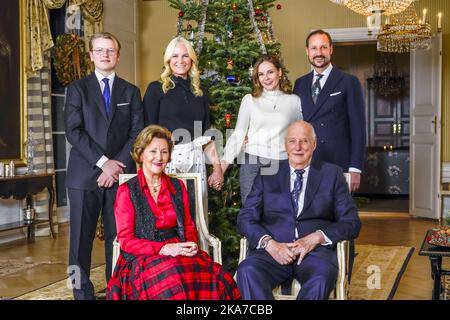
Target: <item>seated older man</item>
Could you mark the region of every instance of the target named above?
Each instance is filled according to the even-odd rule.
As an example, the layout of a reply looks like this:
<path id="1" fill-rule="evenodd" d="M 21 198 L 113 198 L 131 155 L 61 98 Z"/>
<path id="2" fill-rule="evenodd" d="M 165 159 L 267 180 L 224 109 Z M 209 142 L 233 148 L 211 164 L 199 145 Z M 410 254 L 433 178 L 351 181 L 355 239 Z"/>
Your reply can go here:
<path id="1" fill-rule="evenodd" d="M 248 239 L 250 251 L 247 258 L 239 265 L 237 272 L 237 283 L 244 299 L 273 299 L 272 289 L 287 280 L 294 278 L 298 280 L 302 287 L 296 299 L 327 299 L 334 287 L 338 272 L 338 264 L 336 254 L 336 243 L 342 240 L 352 240 L 358 236 L 361 226 L 356 207 L 353 203 L 342 170 L 336 165 L 311 159 L 316 146 L 316 139 L 313 127 L 305 121 L 296 121 L 288 127 L 285 144 L 289 159 L 281 163 L 278 172 L 274 175 L 260 175 L 256 178 L 252 190 L 238 216 L 238 231 Z"/>

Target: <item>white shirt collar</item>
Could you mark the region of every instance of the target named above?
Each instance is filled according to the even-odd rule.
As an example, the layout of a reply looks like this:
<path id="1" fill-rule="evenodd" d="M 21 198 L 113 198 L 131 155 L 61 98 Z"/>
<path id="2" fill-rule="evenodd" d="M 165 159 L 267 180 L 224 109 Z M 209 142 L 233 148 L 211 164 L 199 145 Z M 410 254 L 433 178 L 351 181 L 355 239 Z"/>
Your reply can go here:
<path id="1" fill-rule="evenodd" d="M 296 169 L 294 168 L 290 165 L 289 164 L 290 170 L 291 175 L 295 175 L 295 171 Z M 304 174 L 307 174 L 309 172 L 310 166 L 309 164 L 307 167 L 303 168 L 303 170 L 305 170 Z"/>
<path id="2" fill-rule="evenodd" d="M 328 77 L 331 72 L 333 68 L 333 65 L 330 63 L 328 67 L 321 73 L 323 75 L 322 79 L 327 78 L 328 78 Z M 314 80 L 316 76 L 318 74 L 319 74 L 314 68 Z"/>
<path id="3" fill-rule="evenodd" d="M 106 77 L 96 70 L 95 69 L 95 74 L 99 83 L 103 83 L 101 79 L 108 78 L 109 80 L 110 87 L 112 87 L 112 84 L 115 78 L 115 72 L 112 73 Z"/>

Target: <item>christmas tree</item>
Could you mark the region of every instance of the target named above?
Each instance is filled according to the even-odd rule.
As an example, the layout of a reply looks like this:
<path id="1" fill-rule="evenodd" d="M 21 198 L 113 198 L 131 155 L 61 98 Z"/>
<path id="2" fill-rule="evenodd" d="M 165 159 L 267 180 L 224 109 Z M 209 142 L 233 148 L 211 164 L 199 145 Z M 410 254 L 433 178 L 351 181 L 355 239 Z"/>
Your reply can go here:
<path id="1" fill-rule="evenodd" d="M 275 40 L 269 10 L 275 5 L 273 0 L 169 0 L 170 6 L 178 10 L 178 23 L 177 34 L 191 41 L 199 57 L 199 65 L 201 72 L 202 84 L 208 94 L 211 110 L 212 126 L 221 131 L 225 140 L 227 129 L 234 128 L 238 113 L 241 100 L 244 95 L 252 91 L 252 76 L 254 62 L 263 54 L 277 55 L 280 59 L 280 44 Z M 228 168 L 225 178 L 225 184 L 220 192 L 209 189 L 209 228 L 212 234 L 216 235 L 222 242 L 223 265 L 226 270 L 232 271 L 236 269 L 239 250 L 240 235 L 236 232 L 236 220 L 240 207 L 239 170 L 236 164 Z M 219 151 L 224 145 L 225 141 L 216 141 Z M 276 8 L 280 10 L 282 5 L 278 4 Z"/>

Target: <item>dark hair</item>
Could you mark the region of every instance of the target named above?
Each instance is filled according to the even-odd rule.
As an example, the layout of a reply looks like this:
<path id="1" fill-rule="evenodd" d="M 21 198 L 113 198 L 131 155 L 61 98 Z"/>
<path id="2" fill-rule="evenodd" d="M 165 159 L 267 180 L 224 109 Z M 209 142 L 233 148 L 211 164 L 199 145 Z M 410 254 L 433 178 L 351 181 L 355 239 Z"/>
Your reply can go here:
<path id="1" fill-rule="evenodd" d="M 306 40 L 306 46 L 308 49 L 309 43 L 309 39 L 313 36 L 318 34 L 323 35 L 325 35 L 328 39 L 330 47 L 331 46 L 333 45 L 332 40 L 332 39 L 329 33 L 321 29 L 320 29 L 312 31 L 307 37 Z"/>
<path id="2" fill-rule="evenodd" d="M 269 62 L 274 65 L 277 70 L 283 70 L 283 66 L 279 58 L 275 56 L 269 55 L 262 55 L 255 64 L 253 73 L 252 78 L 254 88 L 252 94 L 253 97 L 258 97 L 262 95 L 263 89 L 259 80 L 258 71 L 260 65 L 264 62 Z M 288 94 L 292 93 L 291 83 L 283 71 L 281 77 L 279 81 L 279 89 L 284 93 Z"/>

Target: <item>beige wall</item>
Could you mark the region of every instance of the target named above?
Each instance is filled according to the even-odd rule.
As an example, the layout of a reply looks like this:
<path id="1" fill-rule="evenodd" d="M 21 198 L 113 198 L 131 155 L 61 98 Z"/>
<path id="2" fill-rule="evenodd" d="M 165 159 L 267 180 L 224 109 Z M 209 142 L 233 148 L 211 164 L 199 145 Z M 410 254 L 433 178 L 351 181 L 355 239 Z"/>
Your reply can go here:
<path id="1" fill-rule="evenodd" d="M 275 35 L 282 46 L 282 51 L 286 66 L 289 71 L 289 76 L 292 81 L 301 75 L 309 71 L 310 67 L 305 54 L 304 46 L 304 40 L 310 29 L 323 28 L 352 28 L 365 26 L 365 18 L 344 7 L 334 4 L 328 0 L 281 0 L 276 2 L 282 5 L 281 11 L 274 8 L 270 12 L 273 22 Z M 141 73 L 139 85 L 143 93 L 149 81 L 157 79 L 161 71 L 163 50 L 170 39 L 175 35 L 178 11 L 170 8 L 167 1 L 140 1 L 140 40 L 141 58 L 140 65 Z M 450 0 L 421 0 L 415 5 L 419 14 L 423 8 L 427 8 L 433 31 L 435 32 L 437 23 L 437 12 L 443 13 L 443 90 L 442 102 L 443 118 L 443 139 L 442 148 L 443 161 L 450 161 L 450 41 Z"/>

